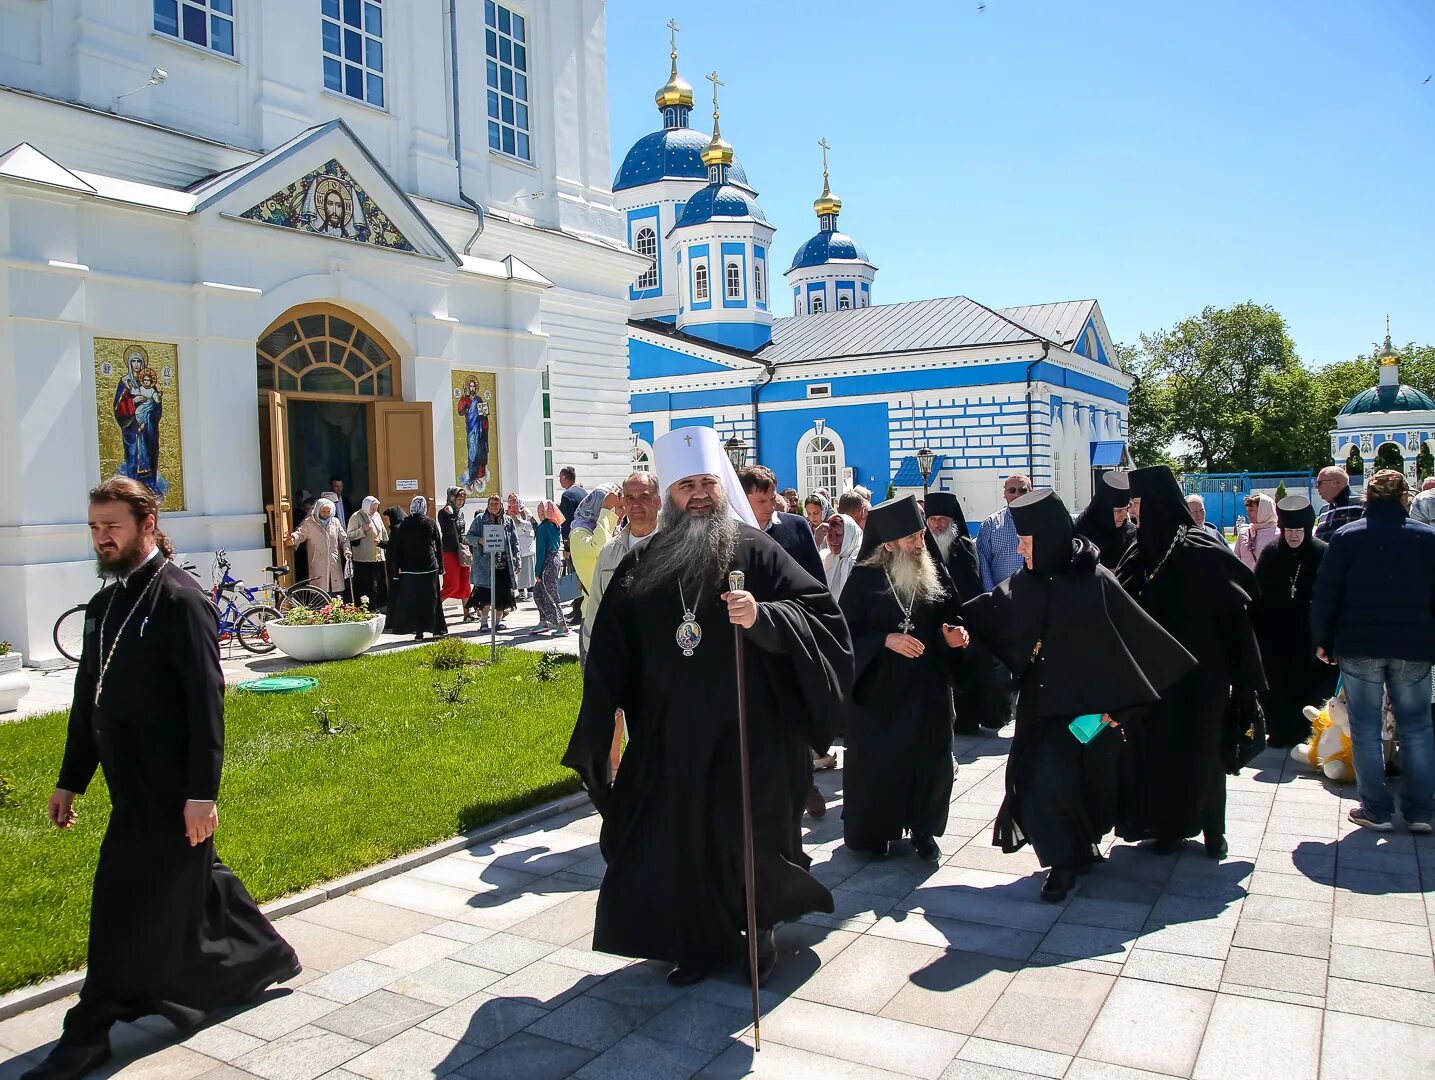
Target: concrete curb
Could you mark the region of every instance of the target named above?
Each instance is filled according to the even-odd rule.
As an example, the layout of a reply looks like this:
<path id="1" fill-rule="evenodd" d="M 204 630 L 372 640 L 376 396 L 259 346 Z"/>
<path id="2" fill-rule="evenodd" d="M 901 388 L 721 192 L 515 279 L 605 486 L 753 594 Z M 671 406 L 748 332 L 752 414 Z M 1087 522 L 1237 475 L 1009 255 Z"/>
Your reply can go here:
<path id="1" fill-rule="evenodd" d="M 501 838 L 550 818 L 582 807 L 588 803 L 587 793 L 578 792 L 529 809 L 489 825 L 373 866 L 298 894 L 280 898 L 262 906 L 263 913 L 271 920 L 294 914 L 459 851 Z M 84 982 L 85 972 L 81 969 L 54 978 L 46 982 L 18 989 L 0 997 L 0 1020 L 5 1020 L 77 992 Z"/>

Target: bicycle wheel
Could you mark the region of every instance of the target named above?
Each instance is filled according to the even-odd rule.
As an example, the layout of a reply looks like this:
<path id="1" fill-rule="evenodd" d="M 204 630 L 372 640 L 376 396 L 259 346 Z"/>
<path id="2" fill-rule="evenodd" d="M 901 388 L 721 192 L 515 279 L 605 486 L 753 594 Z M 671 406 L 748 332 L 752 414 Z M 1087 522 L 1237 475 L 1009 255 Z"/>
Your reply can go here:
<path id="1" fill-rule="evenodd" d="M 270 639 L 266 624 L 281 617 L 280 612 L 274 608 L 266 605 L 254 605 L 244 610 L 238 617 L 235 623 L 235 633 L 242 647 L 249 652 L 262 655 L 273 651 L 276 647 Z"/>
<path id="2" fill-rule="evenodd" d="M 61 614 L 54 625 L 53 634 L 53 641 L 60 654 L 72 662 L 79 663 L 83 645 L 85 605 L 78 605 Z"/>
<path id="3" fill-rule="evenodd" d="M 288 604 L 281 603 L 281 607 L 294 606 L 302 606 L 313 610 L 317 610 L 331 603 L 333 598 L 325 591 L 313 585 L 301 584 L 285 590 L 282 595 L 283 599 Z"/>

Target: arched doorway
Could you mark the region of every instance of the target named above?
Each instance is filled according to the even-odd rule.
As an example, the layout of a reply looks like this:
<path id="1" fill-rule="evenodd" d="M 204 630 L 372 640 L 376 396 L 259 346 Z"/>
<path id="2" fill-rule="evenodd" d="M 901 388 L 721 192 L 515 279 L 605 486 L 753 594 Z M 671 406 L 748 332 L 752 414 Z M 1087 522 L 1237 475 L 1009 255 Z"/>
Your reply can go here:
<path id="1" fill-rule="evenodd" d="M 295 566 L 288 538 L 314 498 L 329 490 L 331 477 L 342 480 L 345 516 L 358 509 L 364 497 L 373 494 L 384 506 L 399 500 L 405 507 L 415 493 L 433 494 L 431 404 L 402 401 L 398 354 L 383 334 L 354 312 L 330 304 L 311 304 L 291 309 L 269 326 L 256 343 L 261 462 L 267 538 L 278 562 L 296 568 L 295 582 L 305 577 L 303 566 Z"/>

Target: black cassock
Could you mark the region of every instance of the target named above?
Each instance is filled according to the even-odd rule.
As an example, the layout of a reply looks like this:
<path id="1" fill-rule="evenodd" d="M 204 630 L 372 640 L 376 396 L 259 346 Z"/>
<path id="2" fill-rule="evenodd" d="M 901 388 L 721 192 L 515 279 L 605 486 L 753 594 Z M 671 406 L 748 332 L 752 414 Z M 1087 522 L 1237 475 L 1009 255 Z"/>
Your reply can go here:
<path id="1" fill-rule="evenodd" d="M 962 605 L 971 633 L 985 642 L 1012 672 L 1020 687 L 1014 734 L 1006 768 L 1006 797 L 995 823 L 992 843 L 1011 853 L 1030 841 L 1042 866 L 1074 869 L 1100 860 L 1097 844 L 1117 819 L 1121 733 L 1108 728 L 1084 745 L 1069 730 L 1070 721 L 1084 714 L 1114 714 L 1117 721 L 1129 721 L 1127 710 L 1159 700 L 1160 692 L 1193 668 L 1196 661 L 1123 591 L 1112 574 L 1098 563 L 1097 549 L 1088 539 L 1078 538 L 1067 571 L 1041 576 L 1023 568 L 992 592 Z"/>
<path id="2" fill-rule="evenodd" d="M 1317 659 L 1310 626 L 1311 590 L 1327 545 L 1308 534 L 1301 546 L 1293 550 L 1282 537 L 1267 547 L 1258 560 L 1255 573 L 1260 594 L 1250 607 L 1269 688 L 1262 696 L 1269 742 L 1275 747 L 1292 747 L 1308 739 L 1312 729 L 1302 710 L 1307 705 L 1319 706 L 1333 693 L 1339 669 Z"/>
<path id="3" fill-rule="evenodd" d="M 1098 549 L 1100 565 L 1114 572 L 1127 551 L 1135 544 L 1137 536 L 1137 525 L 1129 518 L 1119 527 L 1115 525 L 1110 489 L 1103 483 L 1094 499 L 1075 521 L 1075 533 L 1091 542 Z"/>
<path id="4" fill-rule="evenodd" d="M 79 1001 L 66 1018 L 66 1038 L 84 1044 L 98 1042 L 111 1023 L 157 1012 L 181 1028 L 193 1028 L 217 1008 L 242 1001 L 270 983 L 298 971 L 294 952 L 263 916 L 237 877 L 218 858 L 212 838 L 192 848 L 185 833 L 183 811 L 186 800 L 214 800 L 218 797 L 223 757 L 224 711 L 215 608 L 194 579 L 157 556 L 122 583 L 103 588 L 87 605 L 83 652 L 76 680 L 64 758 L 57 787 L 84 792 L 98 767 L 102 766 L 113 806 L 94 880 L 86 978 Z M 102 648 L 111 654 L 98 704 L 94 701 Z"/>
<path id="5" fill-rule="evenodd" d="M 425 515 L 411 514 L 401 521 L 391 534 L 387 556 L 398 565 L 399 572 L 390 600 L 387 630 L 394 633 L 410 634 L 429 633 L 440 635 L 447 633 L 440 592 L 440 570 L 442 566 L 442 538 L 438 524 Z"/>
<path id="6" fill-rule="evenodd" d="M 979 734 L 982 728 L 999 729 L 1010 719 L 1011 699 L 1006 688 L 999 685 L 992 655 L 985 644 L 974 639 L 968 646 L 956 676 L 954 689 L 956 718 L 954 728 L 956 734 Z M 955 534 L 945 561 L 945 568 L 959 603 L 964 603 L 985 594 L 975 544 L 965 530 L 965 520 Z"/>
<path id="7" fill-rule="evenodd" d="M 1170 689 L 1129 732 L 1123 756 L 1123 809 L 1118 831 L 1125 840 L 1179 840 L 1204 832 L 1213 836 L 1224 835 L 1226 791 L 1221 749 L 1225 715 L 1233 692 L 1248 693 L 1264 688 L 1260 656 L 1247 608 L 1257 591 L 1253 573 L 1208 531 L 1192 527 L 1172 548 L 1158 542 L 1149 556 L 1140 542 L 1129 549 L 1117 572 L 1118 580 L 1146 611 L 1196 659 L 1199 666 Z M 1143 529 L 1148 508 L 1143 498 Z"/>
<path id="8" fill-rule="evenodd" d="M 922 656 L 913 660 L 886 648 L 887 636 L 900 631 L 905 616 L 883 567 L 856 565 L 843 589 L 840 604 L 852 637 L 856 674 L 844 761 L 844 835 L 847 845 L 867 849 L 901 838 L 905 829 L 919 835 L 938 836 L 945 833 L 953 783 L 951 740 L 954 720 L 953 691 L 959 677 L 964 651 L 949 649 L 940 631 L 943 623 L 960 625 L 959 602 L 950 593 L 937 603 L 918 601 L 911 610 L 912 634 L 926 646 Z"/>
<path id="9" fill-rule="evenodd" d="M 741 796 L 735 670 L 736 642 L 720 587 L 709 586 L 701 599 L 688 595 L 703 636 L 688 657 L 675 641 L 684 614 L 676 583 L 641 596 L 631 595 L 626 579 L 644 553 L 640 549 L 621 562 L 599 609 L 588 654 L 580 715 L 563 762 L 578 772 L 603 819 L 599 845 L 608 865 L 596 905 L 595 950 L 706 968 L 745 956 Z M 852 664 L 849 636 L 832 596 L 766 534 L 741 523 L 733 568 L 746 573 L 745 588 L 760 602 L 758 621 L 743 634 L 755 842 L 757 922 L 763 929 L 814 911 L 833 911 L 830 892 L 807 873 L 800 828 L 802 802 L 811 784 L 811 753 L 827 751 L 851 688 Z M 629 739 L 616 780 L 610 783 L 609 754 L 617 708 L 625 710 Z"/>

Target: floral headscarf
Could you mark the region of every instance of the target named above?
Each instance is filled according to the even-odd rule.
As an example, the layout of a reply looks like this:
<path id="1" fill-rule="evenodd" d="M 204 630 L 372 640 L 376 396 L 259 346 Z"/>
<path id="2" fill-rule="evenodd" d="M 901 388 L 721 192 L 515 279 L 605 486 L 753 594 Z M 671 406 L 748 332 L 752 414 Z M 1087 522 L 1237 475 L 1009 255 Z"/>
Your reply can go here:
<path id="1" fill-rule="evenodd" d="M 428 507 L 428 501 L 426 497 L 422 495 L 416 495 L 411 501 L 409 508 L 409 515 L 425 515 Z"/>
<path id="2" fill-rule="evenodd" d="M 554 501 L 545 499 L 540 501 L 537 506 L 537 516 L 540 521 L 548 521 L 561 527 L 562 519 L 561 512 Z"/>
<path id="3" fill-rule="evenodd" d="M 616 484 L 600 484 L 591 490 L 580 503 L 574 514 L 571 524 L 572 529 L 594 530 L 606 499 L 608 495 L 620 490 Z"/>

